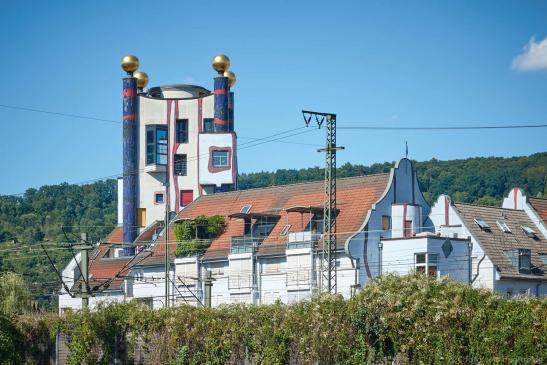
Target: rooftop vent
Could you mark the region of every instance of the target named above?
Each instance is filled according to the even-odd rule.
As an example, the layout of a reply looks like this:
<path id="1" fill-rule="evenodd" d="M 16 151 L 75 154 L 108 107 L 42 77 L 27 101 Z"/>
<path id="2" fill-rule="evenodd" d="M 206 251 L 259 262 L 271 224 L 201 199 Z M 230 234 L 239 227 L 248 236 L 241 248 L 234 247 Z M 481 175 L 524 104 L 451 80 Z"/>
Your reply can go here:
<path id="1" fill-rule="evenodd" d="M 240 213 L 244 214 L 248 214 L 249 213 L 252 206 L 251 204 L 247 204 L 249 205 L 245 205 L 241 208 Z"/>
<path id="2" fill-rule="evenodd" d="M 530 238 L 537 239 L 537 237 L 536 232 L 532 229 L 526 226 L 521 226 L 522 229 L 526 235 Z"/>
<path id="3" fill-rule="evenodd" d="M 475 218 L 474 221 L 478 224 L 481 229 L 482 230 L 486 231 L 490 231 L 490 226 L 481 218 Z"/>
<path id="4" fill-rule="evenodd" d="M 502 221 L 496 221 L 497 224 L 501 231 L 505 233 L 512 233 L 510 228 L 508 226 L 506 222 Z"/>

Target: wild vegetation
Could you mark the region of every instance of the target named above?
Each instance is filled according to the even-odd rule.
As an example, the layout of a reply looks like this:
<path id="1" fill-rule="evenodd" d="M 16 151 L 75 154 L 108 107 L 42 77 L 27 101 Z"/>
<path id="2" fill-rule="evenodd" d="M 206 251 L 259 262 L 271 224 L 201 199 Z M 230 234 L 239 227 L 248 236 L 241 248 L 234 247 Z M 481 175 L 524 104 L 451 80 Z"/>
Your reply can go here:
<path id="1" fill-rule="evenodd" d="M 309 300 L 287 305 L 248 306 L 234 305 L 213 309 L 182 306 L 164 310 L 151 310 L 134 302 L 104 307 L 95 312 L 69 313 L 61 318 L 54 315 L 0 317 L 0 356 L 5 364 L 31 362 L 51 349 L 58 330 L 69 336 L 70 364 L 109 364 L 116 356 L 118 363 L 131 363 L 137 358 L 145 364 L 241 364 L 245 360 L 258 364 L 344 364 L 389 363 L 396 357 L 404 363 L 489 364 L 547 364 L 547 299 L 520 298 L 508 300 L 488 291 L 476 289 L 447 279 L 439 280 L 421 275 L 404 277 L 388 276 L 377 279 L 354 298 L 345 301 L 341 296 L 317 296 Z"/>
<path id="2" fill-rule="evenodd" d="M 85 185 L 62 184 L 42 187 L 38 189 L 28 189 L 22 196 L 0 196 L 0 272 L 15 272 L 23 275 L 33 296 L 44 308 L 55 308 L 55 293 L 59 286 L 58 279 L 39 243 L 43 243 L 56 266 L 62 268 L 72 256 L 72 252 L 58 247 L 57 243 L 78 240 L 80 231 L 88 232 L 91 241 L 96 241 L 106 236 L 116 224 L 116 180 L 105 180 Z M 430 203 L 441 193 L 447 193 L 456 201 L 493 205 L 499 205 L 503 196 L 515 185 L 522 186 L 530 196 L 547 196 L 547 151 L 524 157 L 500 158 L 475 158 L 447 161 L 432 160 L 414 163 L 424 194 Z M 274 172 L 262 172 L 239 175 L 239 187 L 244 189 L 317 180 L 323 179 L 323 170 L 318 167 L 296 170 L 281 169 Z M 339 177 L 388 172 L 394 162 L 385 162 L 369 166 L 346 164 L 337 169 Z"/>

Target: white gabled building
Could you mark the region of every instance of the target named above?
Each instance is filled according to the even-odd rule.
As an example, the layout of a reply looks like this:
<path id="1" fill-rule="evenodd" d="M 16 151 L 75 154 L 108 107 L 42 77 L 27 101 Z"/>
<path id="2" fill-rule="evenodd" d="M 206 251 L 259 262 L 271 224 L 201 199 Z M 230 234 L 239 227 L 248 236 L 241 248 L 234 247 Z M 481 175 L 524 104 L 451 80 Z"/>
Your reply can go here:
<path id="1" fill-rule="evenodd" d="M 486 288 L 508 296 L 521 295 L 531 295 L 541 297 L 547 295 L 547 283 L 545 283 L 545 272 L 547 244 L 547 239 L 541 234 L 532 220 L 524 210 L 519 210 L 459 203 L 453 203 L 447 195 L 441 195 L 432 208 L 430 217 L 435 226 L 436 232 L 444 236 L 457 238 L 470 237 L 472 245 L 471 260 L 471 282 L 474 287 Z"/>

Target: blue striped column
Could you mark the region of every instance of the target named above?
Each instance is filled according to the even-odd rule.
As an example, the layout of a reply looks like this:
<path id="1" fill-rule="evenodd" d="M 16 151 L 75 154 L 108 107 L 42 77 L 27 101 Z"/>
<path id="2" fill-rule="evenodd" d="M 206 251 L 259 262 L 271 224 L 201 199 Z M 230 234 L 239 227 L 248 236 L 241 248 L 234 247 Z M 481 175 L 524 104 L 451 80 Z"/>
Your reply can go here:
<path id="1" fill-rule="evenodd" d="M 228 130 L 228 94 L 229 90 L 228 83 L 228 78 L 223 76 L 218 77 L 214 78 L 214 128 L 215 132 L 224 132 Z"/>
<path id="2" fill-rule="evenodd" d="M 125 244 L 133 243 L 137 235 L 137 195 L 138 173 L 137 138 L 138 128 L 138 120 L 137 78 L 132 77 L 123 78 L 123 240 Z M 124 246 L 124 255 L 134 255 L 136 249 L 131 246 Z"/>
<path id="3" fill-rule="evenodd" d="M 228 96 L 229 94 L 228 103 L 228 131 L 234 131 L 234 92 L 229 91 Z"/>

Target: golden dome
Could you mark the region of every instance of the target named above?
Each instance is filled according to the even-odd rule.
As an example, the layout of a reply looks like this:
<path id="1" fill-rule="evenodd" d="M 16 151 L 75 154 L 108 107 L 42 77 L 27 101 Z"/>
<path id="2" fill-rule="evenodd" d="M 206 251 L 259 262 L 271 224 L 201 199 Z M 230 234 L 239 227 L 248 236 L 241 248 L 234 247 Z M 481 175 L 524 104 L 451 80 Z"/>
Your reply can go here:
<path id="1" fill-rule="evenodd" d="M 149 77 L 148 77 L 147 73 L 146 73 L 142 71 L 138 71 L 133 74 L 133 77 L 137 78 L 137 87 L 142 89 L 142 88 L 146 87 L 149 81 Z"/>
<path id="2" fill-rule="evenodd" d="M 219 73 L 223 73 L 223 72 L 228 70 L 230 66 L 230 61 L 229 57 L 223 54 L 218 54 L 213 58 L 212 63 L 212 67 Z"/>
<path id="3" fill-rule="evenodd" d="M 137 57 L 133 55 L 129 54 L 129 55 L 124 56 L 121 61 L 121 65 L 122 69 L 128 73 L 131 73 L 137 70 L 139 66 L 139 61 Z"/>
<path id="4" fill-rule="evenodd" d="M 223 74 L 223 76 L 229 78 L 228 83 L 231 88 L 236 82 L 237 81 L 236 76 L 232 71 L 225 71 Z"/>

